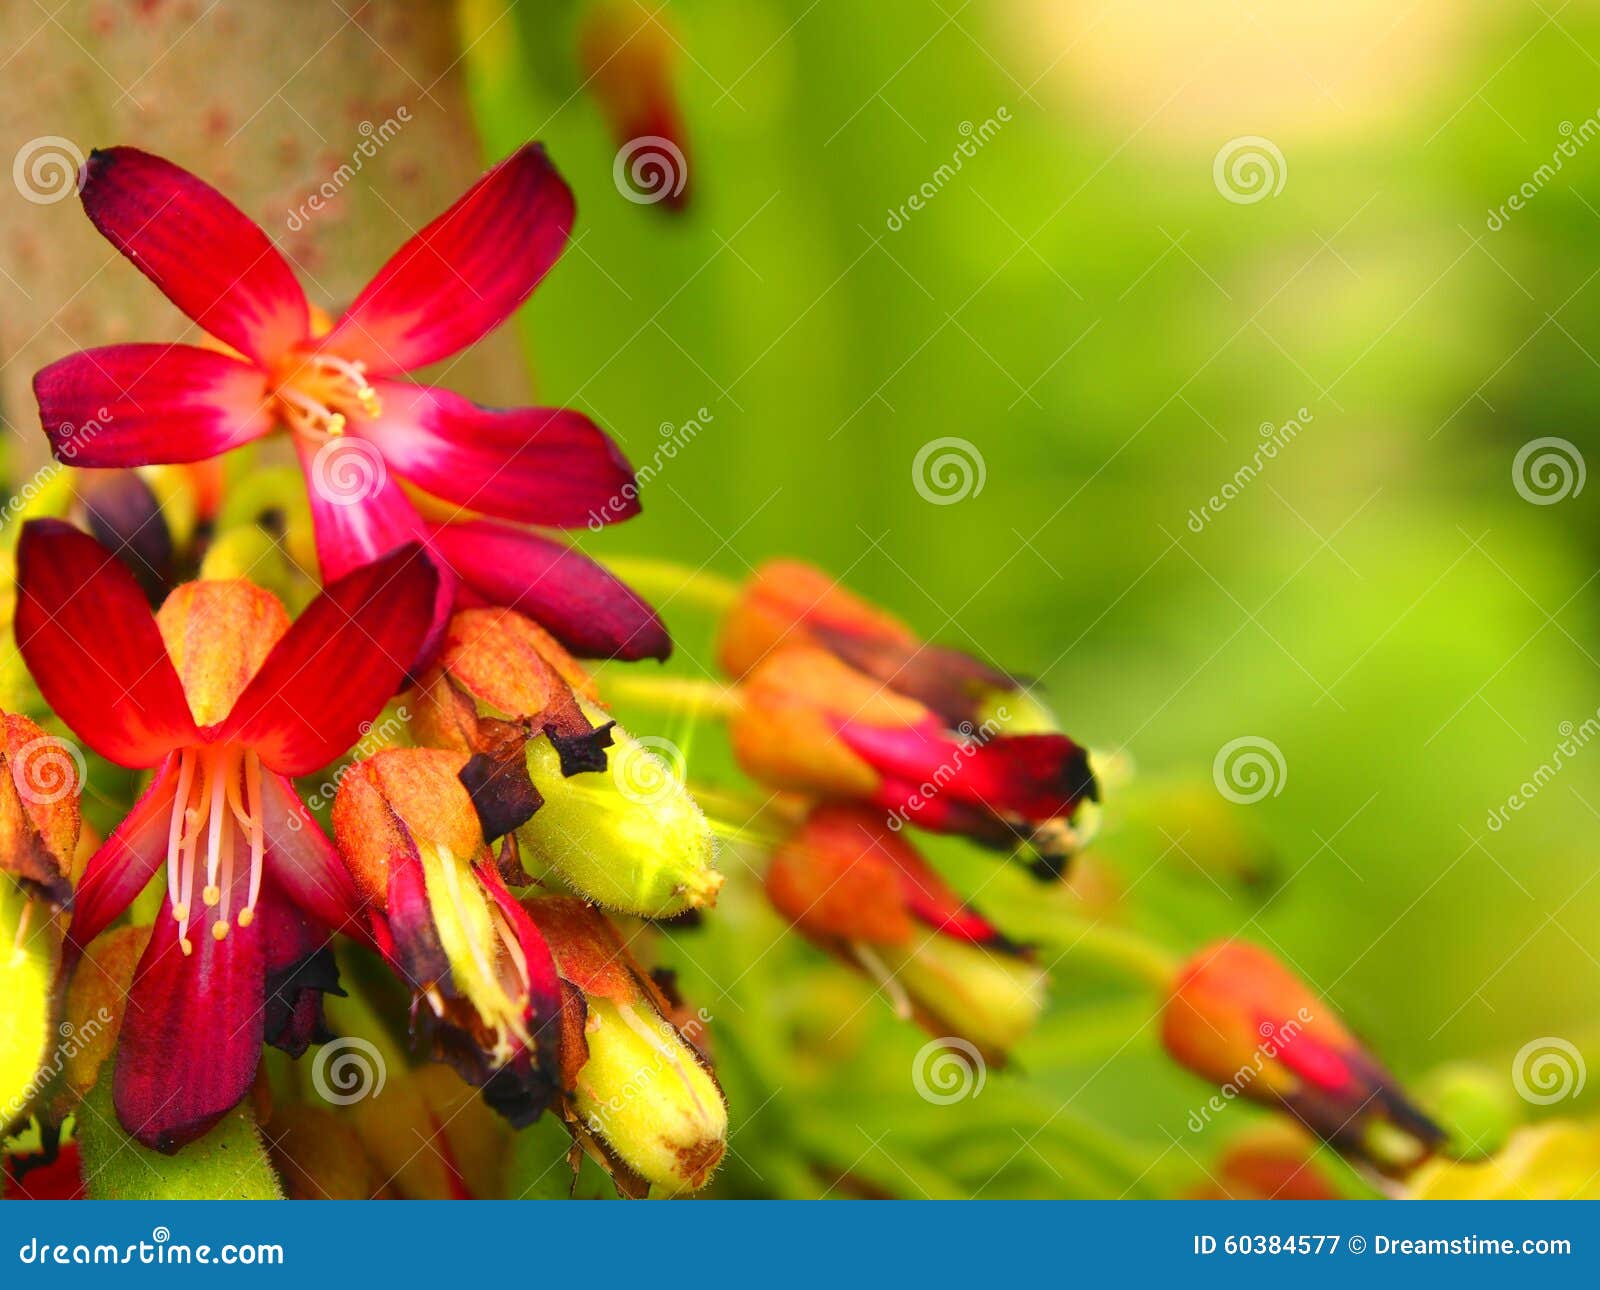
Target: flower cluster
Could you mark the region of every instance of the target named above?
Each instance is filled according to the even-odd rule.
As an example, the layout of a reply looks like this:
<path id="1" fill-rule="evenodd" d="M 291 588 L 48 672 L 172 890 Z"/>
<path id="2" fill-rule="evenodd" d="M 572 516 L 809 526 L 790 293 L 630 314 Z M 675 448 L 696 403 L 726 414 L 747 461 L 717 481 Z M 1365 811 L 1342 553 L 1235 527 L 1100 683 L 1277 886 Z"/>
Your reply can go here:
<path id="1" fill-rule="evenodd" d="M 267 236 L 220 194 L 171 162 L 128 147 L 94 152 L 82 172 L 81 201 L 94 227 L 205 333 L 198 344 L 136 342 L 64 356 L 34 378 L 42 429 L 72 483 L 30 503 L 6 534 L 15 656 L 0 674 L 0 933 L 11 945 L 3 1121 L 35 1124 L 43 1165 L 7 1176 L 20 1195 L 94 1192 L 93 1143 L 60 1145 L 61 1128 L 82 1106 L 158 1157 L 264 1119 L 271 1133 L 270 1189 L 292 1195 L 491 1195 L 501 1140 L 466 1108 L 489 1108 L 513 1129 L 559 1124 L 573 1177 L 587 1157 L 623 1196 L 682 1195 L 707 1186 L 727 1152 L 730 1119 L 710 1017 L 648 961 L 662 926 L 694 925 L 741 876 L 799 936 L 883 992 L 898 1015 L 1000 1069 L 1044 1014 L 1050 958 L 976 909 L 923 851 L 927 833 L 1014 858 L 1055 896 L 1095 832 L 1116 766 L 1064 733 L 1031 684 L 979 657 L 933 644 L 811 565 L 779 560 L 709 594 L 721 608 L 713 681 L 589 671 L 582 660 L 666 659 L 672 644 L 658 615 L 624 579 L 551 533 L 637 512 L 636 476 L 616 444 L 581 412 L 563 408 L 490 409 L 403 375 L 456 353 L 507 320 L 557 260 L 575 217 L 572 194 L 538 145 L 504 159 L 396 253 L 337 319 L 315 307 Z M 1262 949 L 1226 942 L 1181 965 L 1124 940 L 1120 951 L 1157 989 L 1165 1049 L 1224 1092 L 1268 1104 L 1367 1168 L 1398 1176 L 1417 1169 L 1445 1139 L 1326 1005 Z M 723 718 L 736 763 L 769 797 L 731 866 L 695 788 L 612 714 L 651 695 Z M 661 68 L 649 95 L 613 104 L 620 132 L 676 133 Z M 370 1105 L 339 1095 L 342 1058 L 369 1062 L 378 1088 Z"/>

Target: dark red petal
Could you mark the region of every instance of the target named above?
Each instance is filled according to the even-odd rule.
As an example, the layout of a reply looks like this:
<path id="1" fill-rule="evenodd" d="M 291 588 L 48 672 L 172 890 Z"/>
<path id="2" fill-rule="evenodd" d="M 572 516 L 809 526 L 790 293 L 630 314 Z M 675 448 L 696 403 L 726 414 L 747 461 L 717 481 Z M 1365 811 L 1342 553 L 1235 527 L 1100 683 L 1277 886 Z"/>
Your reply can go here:
<path id="1" fill-rule="evenodd" d="M 275 646 L 238 701 L 216 737 L 237 740 L 256 749 L 266 766 L 285 775 L 305 775 L 329 764 L 359 739 L 362 725 L 378 713 L 409 672 L 431 627 L 438 574 L 420 546 L 408 545 L 331 583 L 304 611 Z"/>
<path id="2" fill-rule="evenodd" d="M 190 929 L 193 954 L 183 954 L 170 900 L 164 900 L 148 945 L 136 971 L 118 1041 L 114 1079 L 114 1101 L 121 1125 L 137 1140 L 154 1149 L 169 1153 L 204 1134 L 249 1092 L 255 1076 L 263 1040 L 264 936 L 259 928 L 235 928 L 219 942 L 202 923 Z"/>
<path id="3" fill-rule="evenodd" d="M 262 802 L 267 868 L 273 883 L 301 910 L 330 932 L 339 931 L 359 940 L 369 939 L 355 886 L 335 847 L 303 804 L 294 785 L 280 775 L 269 771 L 262 776 Z"/>
<path id="4" fill-rule="evenodd" d="M 196 742 L 196 729 L 180 682 L 138 583 L 119 560 L 90 537 L 60 520 L 31 520 L 24 526 L 17 551 L 18 591 L 15 630 L 17 644 L 48 705 L 93 749 L 114 762 L 131 767 L 151 767 L 175 746 Z"/>
<path id="5" fill-rule="evenodd" d="M 92 223 L 181 310 L 213 336 L 251 358 L 271 362 L 308 336 L 308 309 L 305 296 L 290 267 L 260 228 L 215 189 L 168 161 L 128 146 L 93 152 L 85 165 L 81 199 Z"/>
<path id="6" fill-rule="evenodd" d="M 149 787 L 89 860 L 74 896 L 69 938 L 79 946 L 87 945 L 131 903 L 166 861 L 176 782 L 177 757 L 169 757 L 157 772 Z"/>
<path id="7" fill-rule="evenodd" d="M 553 956 L 543 935 L 521 904 L 517 902 L 506 887 L 492 861 L 482 861 L 473 867 L 475 873 L 512 928 L 523 953 L 530 982 L 529 1018 L 538 1026 L 558 1016 L 562 1001 L 560 979 Z M 557 1069 L 552 1062 L 549 1069 Z"/>
<path id="8" fill-rule="evenodd" d="M 534 619 L 573 653 L 583 657 L 631 660 L 668 657 L 672 644 L 663 624 L 648 604 L 609 571 L 564 543 L 529 532 L 485 521 L 435 526 L 432 530 L 433 545 L 463 583 L 484 603 L 514 608 Z"/>
<path id="9" fill-rule="evenodd" d="M 270 876 L 263 881 L 253 926 L 260 926 L 266 938 L 263 1038 L 266 1042 L 299 1058 L 312 1042 L 321 1042 L 328 1036 L 321 1003 L 324 993 L 342 994 L 331 934 L 284 896 Z"/>
<path id="10" fill-rule="evenodd" d="M 639 511 L 633 470 L 615 443 L 581 412 L 559 408 L 487 409 L 447 390 L 382 380 L 376 384 L 384 412 L 379 419 L 355 421 L 351 427 L 377 445 L 390 469 L 425 491 L 464 508 L 504 519 L 560 527 L 598 526 L 630 517 Z"/>
<path id="11" fill-rule="evenodd" d="M 36 372 L 33 382 L 42 424 L 56 458 L 66 464 L 89 468 L 196 462 L 224 453 L 274 428 L 266 400 L 266 377 L 259 368 L 219 353 L 188 345 L 130 344 L 80 351 Z"/>
<path id="12" fill-rule="evenodd" d="M 964 742 L 947 734 L 935 719 L 921 725 L 887 728 L 849 721 L 841 722 L 839 735 L 854 751 L 888 776 L 915 783 L 920 781 L 939 786 L 936 791 L 960 802 L 982 806 L 997 814 L 1013 814 L 1035 822 L 1071 815 L 1085 797 L 1094 798 L 1097 792 L 1085 751 L 1063 734 L 1037 734 L 995 737 L 985 742 Z"/>
<path id="13" fill-rule="evenodd" d="M 501 324 L 525 300 L 563 250 L 574 217 L 574 198 L 539 144 L 529 144 L 488 171 L 455 204 L 404 245 L 378 273 L 321 344 L 329 351 L 366 364 L 370 374 L 385 374 L 417 368 L 458 352 Z"/>

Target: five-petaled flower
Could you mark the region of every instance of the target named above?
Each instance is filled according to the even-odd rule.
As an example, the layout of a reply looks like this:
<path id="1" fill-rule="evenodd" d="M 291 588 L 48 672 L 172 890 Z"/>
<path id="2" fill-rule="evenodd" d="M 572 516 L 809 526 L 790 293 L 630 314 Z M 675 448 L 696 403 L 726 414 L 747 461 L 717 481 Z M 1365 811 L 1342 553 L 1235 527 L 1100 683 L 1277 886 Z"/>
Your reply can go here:
<path id="1" fill-rule="evenodd" d="M 586 556 L 525 526 L 577 527 L 598 513 L 620 520 L 638 511 L 631 467 L 608 436 L 577 411 L 557 408 L 488 409 L 444 389 L 394 379 L 400 374 L 448 357 L 498 327 L 529 295 L 563 250 L 574 215 L 573 197 L 539 145 L 527 145 L 489 170 L 457 202 L 404 245 L 331 326 L 311 306 L 288 263 L 259 227 L 213 188 L 167 160 L 125 146 L 94 152 L 84 167 L 80 197 L 94 226 L 219 345 L 127 343 L 75 353 L 40 370 L 33 381 L 44 428 L 58 459 L 89 468 L 201 461 L 285 427 L 307 475 L 322 574 L 330 581 L 408 542 L 422 542 L 441 572 L 433 625 L 441 630 L 452 604 L 504 604 L 527 611 L 579 655 L 622 658 L 665 657 L 671 645 L 657 616 L 635 593 Z M 449 506 L 418 509 L 401 480 Z"/>
<path id="2" fill-rule="evenodd" d="M 199 1136 L 247 1094 L 265 1041 L 299 1053 L 320 1029 L 319 992 L 336 984 L 326 946 L 330 930 L 361 932 L 355 888 L 332 845 L 302 805 L 290 778 L 322 769 L 346 750 L 401 683 L 428 630 L 438 576 L 417 546 L 406 546 L 329 585 L 294 622 L 274 596 L 245 581 L 199 581 L 178 586 L 153 618 L 131 573 L 92 538 L 58 520 L 28 522 L 18 547 L 17 641 L 46 701 L 88 746 L 115 763 L 156 772 L 145 793 L 90 860 L 74 898 L 68 945 L 77 956 L 165 867 L 165 900 L 134 978 L 115 1067 L 114 1101 L 124 1127 L 145 1144 L 169 1152 Z"/>

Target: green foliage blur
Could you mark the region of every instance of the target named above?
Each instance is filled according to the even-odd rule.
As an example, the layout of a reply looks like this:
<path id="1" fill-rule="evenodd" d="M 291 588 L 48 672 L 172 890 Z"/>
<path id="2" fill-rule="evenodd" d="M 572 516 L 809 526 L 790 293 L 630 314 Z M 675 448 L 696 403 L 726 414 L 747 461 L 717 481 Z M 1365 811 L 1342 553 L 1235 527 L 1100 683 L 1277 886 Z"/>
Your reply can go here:
<path id="1" fill-rule="evenodd" d="M 1539 1035 L 1592 1044 L 1600 985 L 1600 884 L 1593 883 L 1600 751 L 1581 751 L 1496 829 L 1488 820 L 1597 709 L 1596 487 L 1538 506 L 1513 487 L 1513 459 L 1527 441 L 1557 435 L 1593 457 L 1592 398 L 1600 357 L 1600 141 L 1594 142 L 1600 11 L 1529 4 L 1310 5 L 1248 18 L 1233 4 L 1107 6 L 929 1 L 674 0 L 663 12 L 681 46 L 677 81 L 689 124 L 690 204 L 680 216 L 618 195 L 612 141 L 574 60 L 579 5 L 473 0 L 462 8 L 468 65 L 488 156 L 541 137 L 579 195 L 577 240 L 521 318 L 540 398 L 589 410 L 643 466 L 672 427 L 698 417 L 706 428 L 649 482 L 642 518 L 587 540 L 599 554 L 656 556 L 735 577 L 780 553 L 815 560 L 935 638 L 1039 678 L 1072 734 L 1137 766 L 1133 785 L 1110 795 L 1096 861 L 1120 894 L 1098 917 L 1149 933 L 1179 953 L 1235 933 L 1270 946 L 1321 989 L 1407 1084 L 1463 1058 L 1501 1076 L 1517 1048 Z M 1055 985 L 1046 1024 L 978 1096 L 947 1107 L 917 1097 L 910 1068 L 926 1037 L 896 1021 L 872 989 L 785 933 L 760 901 L 757 848 L 730 848 L 728 896 L 699 929 L 664 934 L 687 995 L 708 1011 L 735 1118 L 719 1195 L 1136 1195 L 1181 1193 L 1254 1113 L 1233 1106 L 1197 1135 L 1186 1121 L 1210 1092 L 1162 1058 L 1149 995 L 1072 949 L 1050 920 L 1081 911 L 994 857 L 930 843 L 930 854 L 996 921 L 1040 942 Z M 1271 874 L 1237 882 L 1212 828 L 1177 814 L 1152 829 L 1129 821 L 1154 784 L 1211 794 L 1213 758 L 1243 735 L 1274 742 L 1287 768 L 1277 793 L 1237 810 L 1270 857 Z M 918 449 L 944 435 L 967 439 L 982 454 L 982 491 L 934 506 L 913 485 Z M 1268 138 L 1284 158 L 1282 190 L 1254 202 L 1228 200 L 1213 173 L 1218 150 L 1243 135 Z M 740 785 L 714 728 L 639 716 L 630 723 L 687 743 L 695 782 Z M 691 604 L 666 603 L 685 676 L 712 671 L 709 624 Z M 1203 510 L 1275 428 L 1294 418 L 1304 429 L 1219 511 Z M 1001 125 L 920 210 L 891 218 L 985 121 Z"/>

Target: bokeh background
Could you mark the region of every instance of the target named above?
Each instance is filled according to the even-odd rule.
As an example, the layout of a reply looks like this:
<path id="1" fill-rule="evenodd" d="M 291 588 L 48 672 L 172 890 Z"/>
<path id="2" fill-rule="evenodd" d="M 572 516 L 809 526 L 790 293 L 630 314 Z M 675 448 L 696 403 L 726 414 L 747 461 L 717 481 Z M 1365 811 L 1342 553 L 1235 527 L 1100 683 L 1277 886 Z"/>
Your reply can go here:
<path id="1" fill-rule="evenodd" d="M 541 137 L 579 196 L 577 240 L 517 322 L 521 345 L 496 361 L 526 367 L 541 399 L 584 407 L 642 464 L 686 421 L 702 427 L 648 484 L 643 517 L 588 541 L 602 555 L 655 557 L 736 577 L 780 553 L 813 559 L 936 638 L 1038 678 L 1071 732 L 1135 770 L 1109 799 L 1086 896 L 1042 892 L 1023 871 L 949 844 L 929 852 L 995 919 L 1042 944 L 1056 987 L 1047 1022 L 978 1096 L 944 1107 L 915 1095 L 910 1068 L 924 1037 L 898 1024 L 868 987 L 784 933 L 746 880 L 699 929 L 664 932 L 659 950 L 707 1011 L 735 1118 L 720 1194 L 1137 1195 L 1183 1191 L 1252 1112 L 1236 1106 L 1198 1135 L 1185 1122 L 1208 1092 L 1162 1058 L 1149 997 L 1051 929 L 1056 914 L 1134 928 L 1182 952 L 1236 933 L 1270 946 L 1316 984 L 1408 1084 L 1467 1060 L 1507 1080 L 1512 1054 L 1541 1035 L 1600 1047 L 1600 884 L 1594 883 L 1600 748 L 1581 749 L 1498 829 L 1488 820 L 1599 707 L 1596 483 L 1580 489 L 1600 362 L 1600 6 L 1588 3 L 1181 0 L 651 0 L 639 17 L 669 27 L 688 142 L 689 204 L 680 214 L 625 199 L 613 178 L 616 147 L 575 56 L 582 4 L 465 0 L 450 11 L 475 156 L 411 155 L 411 167 L 468 167 Z M 1275 792 L 1216 821 L 1213 759 L 1248 736 L 1282 751 Z M 638 717 L 687 747 L 695 782 L 740 789 L 713 725 Z M 930 501 L 913 465 L 927 443 L 966 440 L 966 496 Z M 709 673 L 711 624 L 687 597 L 666 599 L 684 676 Z M 1541 495 L 1513 466 L 1526 443 L 1562 439 L 1571 481 Z M 1190 521 L 1289 419 L 1304 427 L 1223 509 Z M 126 143 L 167 128 L 182 94 L 101 120 Z M 216 91 L 217 65 L 179 47 L 159 74 Z M 283 83 L 286 103 L 321 74 L 316 31 L 287 25 L 312 66 Z M 209 152 L 235 170 L 249 134 L 175 155 L 206 174 Z M 347 117 L 309 121 L 336 158 L 358 140 Z M 528 1135 L 529 1178 L 556 1179 L 538 1160 L 559 1146 Z M 1203 803 L 1192 813 L 1150 811 L 1169 789 Z M 1252 173 L 1217 168 L 1243 146 L 1265 160 Z M 974 135 L 986 138 L 947 180 L 934 175 Z M 750 877 L 759 857 L 734 845 L 727 862 Z M 929 181 L 923 209 L 895 215 Z"/>
<path id="2" fill-rule="evenodd" d="M 1270 945 L 1321 987 L 1405 1079 L 1473 1058 L 1502 1075 L 1524 1042 L 1551 1034 L 1592 1050 L 1600 982 L 1594 839 L 1600 807 L 1600 749 L 1580 753 L 1498 832 L 1487 819 L 1597 707 L 1594 489 L 1533 505 L 1514 487 L 1513 460 L 1527 441 L 1557 435 L 1592 455 L 1600 252 L 1600 141 L 1594 143 L 1600 14 L 1595 5 L 1138 3 L 891 1 L 872 5 L 674 4 L 691 138 L 692 208 L 677 221 L 614 200 L 604 126 L 560 78 L 525 78 L 501 49 L 481 59 L 486 130 L 496 151 L 538 126 L 580 191 L 584 239 L 527 314 L 526 336 L 543 391 L 584 400 L 643 459 L 658 425 L 709 408 L 717 419 L 649 490 L 645 516 L 595 544 L 738 573 L 779 551 L 812 557 L 939 638 L 1039 676 L 1074 734 L 1132 758 L 1142 781 L 1210 783 L 1213 759 L 1229 740 L 1260 735 L 1283 751 L 1282 791 L 1248 808 L 1276 854 L 1277 881 L 1253 890 L 1209 877 L 1208 834 L 1179 820 L 1131 838 L 1112 795 L 1099 854 L 1123 889 L 1111 914 L 1184 949 L 1236 931 Z M 1065 950 L 1044 1032 L 1019 1053 L 1025 1092 L 929 1109 L 903 1097 L 917 1035 L 900 1035 L 800 954 L 773 953 L 729 989 L 739 1028 L 811 1026 L 848 1058 L 845 1071 L 761 1113 L 733 1145 L 744 1156 L 818 1107 L 892 1185 L 908 1156 L 988 1195 L 1133 1187 L 1080 1137 L 1151 1168 L 1138 1185 L 1171 1185 L 1215 1150 L 1184 1127 L 1198 1087 L 1162 1061 L 1146 997 L 1103 982 Z M 984 487 L 956 504 L 930 505 L 913 485 L 917 451 L 938 436 L 962 436 L 982 454 Z M 1214 180 L 1216 154 L 1243 135 L 1268 139 L 1282 156 L 1260 201 L 1229 201 Z M 896 232 L 888 216 L 1001 107 L 1013 118 Z M 1188 519 L 1301 408 L 1306 428 L 1196 534 Z M 937 852 L 995 911 L 1036 899 L 1026 877 Z M 558 14 L 525 22 L 525 57 L 564 38 Z M 739 964 L 738 950 L 705 956 L 713 975 Z M 1526 182 L 1537 194 L 1489 224 Z M 1056 1118 L 1038 1139 L 1028 1120 L 1037 1107 Z"/>

